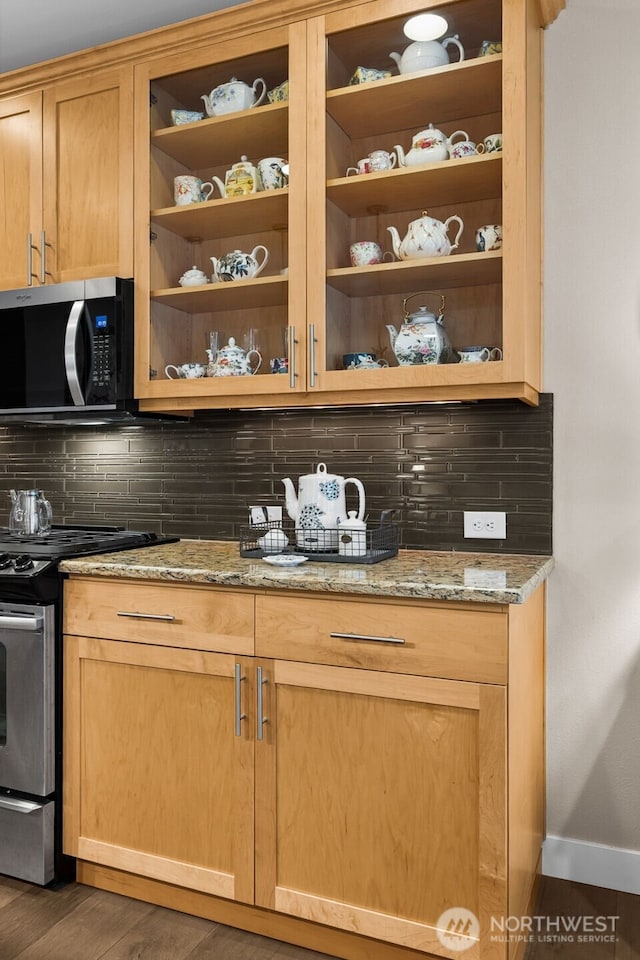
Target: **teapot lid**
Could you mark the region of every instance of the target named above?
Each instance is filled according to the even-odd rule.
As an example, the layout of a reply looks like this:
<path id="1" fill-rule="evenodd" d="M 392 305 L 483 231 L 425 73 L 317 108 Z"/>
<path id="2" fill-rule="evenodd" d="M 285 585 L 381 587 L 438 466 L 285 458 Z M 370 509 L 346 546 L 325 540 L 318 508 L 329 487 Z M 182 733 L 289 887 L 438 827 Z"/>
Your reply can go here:
<path id="1" fill-rule="evenodd" d="M 245 352 L 242 348 L 237 345 L 234 337 L 230 337 L 226 345 L 220 349 L 220 353 L 227 352 L 237 352 L 243 354 Z"/>
<path id="2" fill-rule="evenodd" d="M 193 265 L 191 269 L 186 270 L 182 277 L 205 276 L 204 272 L 195 265 Z"/>

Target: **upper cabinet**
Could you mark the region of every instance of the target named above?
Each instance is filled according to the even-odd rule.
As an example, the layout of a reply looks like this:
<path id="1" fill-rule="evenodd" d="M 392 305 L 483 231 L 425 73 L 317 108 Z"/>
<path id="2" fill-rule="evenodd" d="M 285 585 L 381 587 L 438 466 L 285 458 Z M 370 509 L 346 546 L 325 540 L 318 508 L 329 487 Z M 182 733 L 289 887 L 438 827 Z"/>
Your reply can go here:
<path id="1" fill-rule="evenodd" d="M 0 165 L 2 169 L 2 200 L 5 213 L 0 231 L 1 260 L 0 288 L 9 289 L 62 281 L 112 275 L 129 276 L 133 275 L 133 226 L 131 214 L 133 195 L 133 74 L 131 66 L 93 73 L 90 77 L 62 82 L 16 97 L 8 96 L 0 99 Z"/>
<path id="2" fill-rule="evenodd" d="M 451 42 L 434 44 L 440 62 L 431 66 L 413 57 L 403 27 L 410 14 L 424 11 L 425 0 L 373 0 L 369 3 L 309 5 L 296 22 L 229 39 L 137 67 L 137 166 L 138 392 L 148 409 L 183 409 L 220 406 L 366 403 L 395 402 L 516 397 L 535 404 L 541 387 L 541 7 L 533 0 L 519 4 L 498 0 L 459 0 L 426 6 L 444 17 Z M 250 171 L 269 158 L 288 161 L 288 185 L 242 193 L 224 187 L 235 164 L 245 163 Z M 236 77 L 252 99 L 265 85 L 271 96 L 222 115 L 206 116 L 205 94 L 219 96 Z M 269 258 L 259 272 L 225 282 L 215 263 L 237 249 L 260 261 Z M 177 205 L 173 181 L 183 175 L 208 183 L 199 202 Z M 210 282 L 184 287 L 179 280 L 194 267 Z M 236 344 L 204 370 L 216 334 L 218 345 Z M 201 111 L 203 118 L 179 124 L 175 111 Z M 288 99 L 276 100 L 276 87 L 288 86 Z M 440 150 L 428 147 L 433 136 L 441 138 Z M 229 375 L 230 358 L 241 375 Z M 358 364 L 361 353 L 375 358 Z"/>

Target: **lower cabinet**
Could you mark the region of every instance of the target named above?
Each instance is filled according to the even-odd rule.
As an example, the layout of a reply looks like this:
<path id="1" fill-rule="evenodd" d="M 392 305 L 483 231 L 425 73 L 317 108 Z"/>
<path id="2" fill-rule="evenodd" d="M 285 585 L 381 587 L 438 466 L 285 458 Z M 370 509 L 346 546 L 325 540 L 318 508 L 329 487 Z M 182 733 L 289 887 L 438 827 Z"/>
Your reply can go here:
<path id="1" fill-rule="evenodd" d="M 465 935 L 464 958 L 488 960 L 518 956 L 516 949 L 492 937 L 492 918 L 526 910 L 531 893 L 543 828 L 541 791 L 542 732 L 541 639 L 542 590 L 532 612 L 518 611 L 509 625 L 509 607 L 451 604 L 457 635 L 449 640 L 465 678 L 479 641 L 488 651 L 488 663 L 477 665 L 479 680 L 460 679 L 434 651 L 434 667 L 455 677 L 419 675 L 429 650 L 447 642 L 447 604 L 382 603 L 284 595 L 255 597 L 255 657 L 68 634 L 65 639 L 65 850 L 81 860 L 333 928 L 413 952 L 446 957 L 458 955 Z M 451 907 L 470 912 L 477 923 L 457 925 L 459 939 L 452 949 L 442 937 Z M 368 610 L 374 630 L 350 630 Z M 515 700 L 507 682 L 487 682 L 486 675 L 513 679 Z M 108 611 L 102 605 L 100 624 L 108 630 Z M 508 665 L 507 642 L 514 644 L 513 666 Z M 78 623 L 76 612 L 66 609 L 67 623 Z M 129 584 L 126 608 L 136 608 Z M 288 648 L 289 657 L 263 655 Z M 509 745 L 510 722 L 519 738 Z"/>

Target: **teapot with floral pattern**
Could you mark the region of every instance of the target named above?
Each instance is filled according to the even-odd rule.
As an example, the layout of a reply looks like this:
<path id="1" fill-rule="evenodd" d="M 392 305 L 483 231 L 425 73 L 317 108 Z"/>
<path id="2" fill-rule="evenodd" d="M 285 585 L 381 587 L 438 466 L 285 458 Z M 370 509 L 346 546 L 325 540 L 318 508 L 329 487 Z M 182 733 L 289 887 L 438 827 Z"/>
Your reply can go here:
<path id="1" fill-rule="evenodd" d="M 299 476 L 297 496 L 292 480 L 288 478 L 283 479 L 286 497 L 286 509 L 291 519 L 295 521 L 297 546 L 307 551 L 337 551 L 339 544 L 339 524 L 347 522 L 345 487 L 350 484 L 355 486 L 358 493 L 358 505 L 357 520 L 362 521 L 364 517 L 365 505 L 365 494 L 362 482 L 355 477 L 347 478 L 327 473 L 326 463 L 319 463 L 315 473 Z"/>
<path id="2" fill-rule="evenodd" d="M 457 249 L 464 227 L 463 219 L 456 215 L 452 215 L 443 222 L 427 216 L 427 211 L 422 211 L 422 217 L 410 222 L 406 236 L 401 240 L 397 229 L 394 225 L 387 228 L 391 235 L 392 239 L 393 252 L 398 259 L 402 260 L 432 257 L 448 256 L 452 250 Z M 459 227 L 453 245 L 447 235 L 448 227 L 453 222 L 457 222 Z"/>
<path id="3" fill-rule="evenodd" d="M 220 348 L 215 356 L 211 350 L 207 350 L 209 361 L 207 372 L 208 376 L 239 376 L 256 374 L 262 363 L 262 356 L 259 351 L 254 349 L 247 351 L 237 345 L 234 338 L 230 337 L 227 345 Z M 250 365 L 253 357 L 258 359 L 254 366 Z"/>
<path id="4" fill-rule="evenodd" d="M 251 86 L 233 77 L 229 82 L 221 84 L 212 90 L 210 94 L 201 96 L 208 116 L 212 117 L 248 109 L 257 106 L 262 103 L 266 95 L 266 84 L 263 78 L 257 78 Z M 262 88 L 258 94 L 256 88 Z"/>
<path id="5" fill-rule="evenodd" d="M 445 296 L 440 294 L 440 312 L 437 317 L 427 309 L 426 305 L 421 305 L 418 310 L 411 314 L 407 313 L 407 302 L 415 296 L 422 296 L 426 294 L 415 294 L 403 299 L 404 319 L 399 331 L 391 324 L 387 325 L 392 348 L 399 365 L 412 365 L 450 363 L 459 362 L 459 356 L 453 348 L 443 324 L 444 318 Z"/>
<path id="6" fill-rule="evenodd" d="M 219 258 L 214 256 L 210 257 L 213 267 L 213 282 L 224 281 L 235 281 L 254 278 L 258 276 L 266 264 L 269 256 L 267 248 L 262 245 L 258 245 L 249 253 L 245 253 L 239 250 L 235 250 Z M 260 263 L 257 259 L 257 255 L 261 250 L 264 256 Z"/>

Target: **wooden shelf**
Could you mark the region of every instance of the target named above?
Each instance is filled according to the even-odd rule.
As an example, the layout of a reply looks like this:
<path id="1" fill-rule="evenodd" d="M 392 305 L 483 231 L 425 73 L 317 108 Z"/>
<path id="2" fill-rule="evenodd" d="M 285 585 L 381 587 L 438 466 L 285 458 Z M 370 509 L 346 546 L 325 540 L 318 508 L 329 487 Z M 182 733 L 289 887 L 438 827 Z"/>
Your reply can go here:
<path id="1" fill-rule="evenodd" d="M 288 151 L 288 102 L 266 105 L 218 117 L 208 118 L 198 122 L 170 127 L 154 131 L 151 136 L 151 144 L 190 169 L 208 168 L 214 164 L 228 164 L 238 161 L 242 155 L 250 155 L 252 143 L 261 157 L 273 154 L 281 156 Z"/>
<path id="2" fill-rule="evenodd" d="M 497 198 L 501 197 L 502 181 L 502 153 L 480 155 L 417 166 L 411 166 L 386 172 L 359 175 L 330 180 L 327 185 L 327 198 L 350 217 L 360 217 L 369 216 L 382 206 L 389 212 L 411 210 L 420 207 L 427 208 L 430 204 L 440 206 L 448 203 Z"/>
<path id="3" fill-rule="evenodd" d="M 151 221 L 186 239 L 211 239 L 281 229 L 288 221 L 288 200 L 289 188 L 277 190 L 264 191 L 246 196 L 205 201 L 200 203 L 151 210 Z"/>
<path id="4" fill-rule="evenodd" d="M 447 65 L 443 67 L 337 89 L 327 94 L 327 112 L 352 140 L 410 128 L 420 129 L 426 126 L 425 114 L 450 121 L 501 111 L 502 85 L 502 54 Z"/>
<path id="5" fill-rule="evenodd" d="M 187 313 L 204 313 L 224 310 L 245 309 L 286 305 L 288 296 L 288 278 L 284 276 L 270 276 L 244 280 L 202 285 L 201 287 L 175 288 L 152 290 L 150 296 L 153 302 L 161 303 Z"/>
<path id="6" fill-rule="evenodd" d="M 350 297 L 363 297 L 396 294 L 426 287 L 430 289 L 442 289 L 493 284 L 500 283 L 502 279 L 502 251 L 476 253 L 381 264 L 367 267 L 333 269 L 327 272 L 327 285 Z"/>

